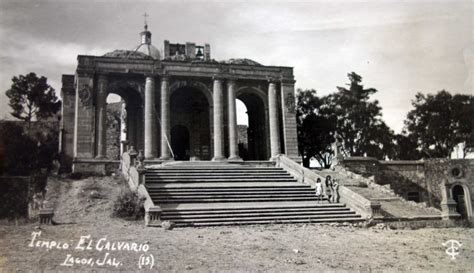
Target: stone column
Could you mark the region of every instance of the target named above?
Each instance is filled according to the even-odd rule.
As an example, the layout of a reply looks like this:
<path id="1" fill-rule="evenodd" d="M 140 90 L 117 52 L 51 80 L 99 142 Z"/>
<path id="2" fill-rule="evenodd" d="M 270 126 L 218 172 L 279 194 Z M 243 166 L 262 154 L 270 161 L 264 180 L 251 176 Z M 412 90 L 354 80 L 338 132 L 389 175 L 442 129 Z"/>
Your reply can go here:
<path id="1" fill-rule="evenodd" d="M 107 92 L 107 84 L 108 84 L 106 75 L 99 75 L 98 79 L 97 100 L 96 108 L 97 114 L 97 121 L 96 125 L 97 137 L 97 153 L 96 158 L 106 158 L 106 135 L 107 131 L 106 116 L 106 112 L 107 108 L 106 104 Z"/>
<path id="2" fill-rule="evenodd" d="M 223 137 L 224 139 L 223 128 L 223 88 L 222 79 L 214 77 L 213 86 L 213 127 L 214 133 L 213 131 L 214 137 L 214 154 L 213 161 L 219 161 L 225 159 L 224 154 Z"/>
<path id="3" fill-rule="evenodd" d="M 162 76 L 161 81 L 161 155 L 160 159 L 165 160 L 171 160 L 169 145 L 170 145 L 170 99 L 169 80 L 168 76 Z"/>
<path id="4" fill-rule="evenodd" d="M 235 80 L 232 79 L 227 81 L 228 109 L 228 116 L 229 150 L 229 160 L 241 160 L 238 154 L 238 145 L 237 128 L 236 105 L 236 85 Z"/>
<path id="5" fill-rule="evenodd" d="M 151 75 L 146 76 L 145 91 L 145 104 L 144 119 L 145 123 L 144 134 L 144 150 L 145 158 L 150 159 L 156 157 L 156 148 L 155 144 L 156 142 L 155 127 L 156 123 L 155 102 L 155 78 Z"/>
<path id="6" fill-rule="evenodd" d="M 276 83 L 270 80 L 268 88 L 268 96 L 269 118 L 270 135 L 271 153 L 271 159 L 273 159 L 281 153 L 280 144 L 279 116 L 278 112 L 277 101 L 277 96 Z"/>

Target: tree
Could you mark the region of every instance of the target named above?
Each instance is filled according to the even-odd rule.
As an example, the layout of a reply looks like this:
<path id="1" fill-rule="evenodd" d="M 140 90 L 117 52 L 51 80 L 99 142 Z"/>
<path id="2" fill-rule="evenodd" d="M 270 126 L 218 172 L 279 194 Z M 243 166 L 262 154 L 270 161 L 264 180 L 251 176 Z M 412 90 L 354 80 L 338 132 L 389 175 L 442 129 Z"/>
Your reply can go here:
<path id="1" fill-rule="evenodd" d="M 422 157 L 421 153 L 418 148 L 417 140 L 411 135 L 407 135 L 405 131 L 404 130 L 401 134 L 397 134 L 395 137 L 396 147 L 397 147 L 394 152 L 394 156 L 393 159 L 402 160 L 418 160 Z"/>
<path id="2" fill-rule="evenodd" d="M 387 156 L 391 157 L 394 151 L 393 132 L 385 123 L 382 119 L 381 108 L 377 100 L 373 101 L 369 100 L 371 95 L 375 94 L 377 90 L 373 88 L 364 89 L 362 83 L 362 77 L 354 72 L 348 74 L 349 82 L 349 89 L 342 87 L 337 87 L 338 91 L 327 98 L 327 108 L 335 114 L 338 141 L 342 143 L 345 153 L 351 156 L 370 156 L 382 159 Z"/>
<path id="3" fill-rule="evenodd" d="M 332 161 L 333 151 L 330 145 L 335 141 L 334 137 L 335 129 L 335 120 L 325 112 L 326 108 L 324 106 L 326 97 L 318 97 L 315 90 L 304 90 L 299 89 L 297 95 L 297 126 L 299 150 L 302 157 L 304 166 L 309 167 L 309 162 L 311 158 L 317 159 L 320 165 L 325 168 L 330 168 Z"/>
<path id="4" fill-rule="evenodd" d="M 468 149 L 474 142 L 474 136 L 473 132 L 474 124 L 474 96 L 464 95 L 452 95 L 448 92 L 443 90 L 434 95 L 431 94 L 425 95 L 418 92 L 412 102 L 414 109 L 409 112 L 405 121 L 405 135 L 415 141 L 417 148 L 421 153 L 417 156 L 421 158 L 449 157 L 454 147 L 460 143 L 465 142 Z"/>
<path id="5" fill-rule="evenodd" d="M 29 123 L 34 119 L 38 120 L 49 117 L 58 112 L 61 106 L 60 102 L 56 96 L 54 90 L 47 82 L 47 78 L 41 76 L 39 79 L 36 74 L 31 72 L 25 76 L 20 74 L 18 77 L 13 77 L 11 88 L 5 92 L 10 101 L 9 104 L 12 109 L 11 115 L 21 120 L 26 121 Z"/>

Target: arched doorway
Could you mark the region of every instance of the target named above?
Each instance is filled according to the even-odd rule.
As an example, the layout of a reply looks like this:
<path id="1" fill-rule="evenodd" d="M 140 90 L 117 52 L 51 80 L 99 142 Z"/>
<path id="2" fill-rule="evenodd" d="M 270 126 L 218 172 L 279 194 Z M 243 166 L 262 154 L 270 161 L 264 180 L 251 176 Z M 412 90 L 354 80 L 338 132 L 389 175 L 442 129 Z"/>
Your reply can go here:
<path id="1" fill-rule="evenodd" d="M 252 89 L 244 89 L 243 91 L 237 93 L 237 99 L 241 101 L 245 105 L 246 113 L 242 113 L 238 112 L 237 115 L 241 115 L 246 114 L 248 117 L 247 138 L 246 136 L 247 141 L 246 145 L 239 145 L 239 155 L 245 160 L 268 160 L 269 156 L 268 138 L 269 138 L 267 129 L 266 107 L 265 103 L 261 96 L 256 94 L 256 91 Z"/>
<path id="2" fill-rule="evenodd" d="M 141 132 L 143 125 L 143 115 L 142 98 L 139 91 L 141 85 L 131 86 L 132 80 L 130 82 L 111 77 L 109 81 L 109 85 L 107 90 L 106 105 L 106 121 L 105 125 L 106 137 L 105 135 L 106 157 L 109 159 L 120 159 L 121 155 L 125 148 L 123 144 L 128 142 L 128 146 L 133 146 L 137 150 L 143 149 L 143 138 Z M 98 140 L 98 131 L 96 134 Z M 137 79 L 138 82 L 143 80 Z"/>
<path id="3" fill-rule="evenodd" d="M 184 86 L 172 91 L 170 99 L 170 121 L 172 130 L 171 135 L 171 146 L 174 156 L 181 158 L 178 160 L 210 160 L 212 155 L 211 146 L 211 113 L 209 100 L 199 88 L 187 86 Z M 183 154 L 187 147 L 188 153 Z"/>
<path id="4" fill-rule="evenodd" d="M 467 219 L 468 217 L 468 212 L 466 198 L 467 197 L 462 186 L 460 185 L 454 185 L 452 188 L 452 195 L 453 199 L 457 202 L 456 209 L 459 214 L 460 214 L 462 219 Z"/>
<path id="5" fill-rule="evenodd" d="M 171 145 L 173 152 L 175 161 L 176 160 L 189 160 L 190 158 L 190 141 L 189 132 L 187 128 L 181 125 L 175 125 L 171 130 Z"/>

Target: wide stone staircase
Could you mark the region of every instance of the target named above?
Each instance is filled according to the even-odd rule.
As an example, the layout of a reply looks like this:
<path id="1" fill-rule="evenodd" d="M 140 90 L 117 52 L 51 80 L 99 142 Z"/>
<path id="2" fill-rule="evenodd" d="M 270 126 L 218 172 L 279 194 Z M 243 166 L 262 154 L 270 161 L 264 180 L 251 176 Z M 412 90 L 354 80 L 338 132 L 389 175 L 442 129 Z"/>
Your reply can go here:
<path id="1" fill-rule="evenodd" d="M 198 226 L 221 225 L 254 224 L 285 223 L 349 222 L 362 220 L 360 216 L 343 204 L 329 204 L 326 200 L 318 201 L 313 190 L 309 185 L 299 182 L 286 171 L 271 164 L 262 164 L 256 165 L 242 164 L 202 163 L 183 162 L 148 168 L 145 176 L 146 188 L 153 202 L 162 208 L 161 220 L 173 222 L 177 226 Z"/>

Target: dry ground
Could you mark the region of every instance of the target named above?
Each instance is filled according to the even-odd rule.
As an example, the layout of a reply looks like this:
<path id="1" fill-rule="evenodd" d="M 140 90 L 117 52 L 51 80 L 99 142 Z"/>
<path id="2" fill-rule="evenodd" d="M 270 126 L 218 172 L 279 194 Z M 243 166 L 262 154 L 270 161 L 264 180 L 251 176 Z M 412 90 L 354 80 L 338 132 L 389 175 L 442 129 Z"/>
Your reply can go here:
<path id="1" fill-rule="evenodd" d="M 48 185 L 48 201 L 57 208 L 55 219 L 59 225 L 41 227 L 33 223 L 16 224 L 5 222 L 0 223 L 0 271 L 8 272 L 53 270 L 58 271 L 76 270 L 81 271 L 138 271 L 140 257 L 154 257 L 154 269 L 162 272 L 205 271 L 376 271 L 434 271 L 441 272 L 460 271 L 471 272 L 474 264 L 474 229 L 456 228 L 406 230 L 386 230 L 359 228 L 348 226 L 316 225 L 279 225 L 201 228 L 183 228 L 168 230 L 157 228 L 145 228 L 142 221 L 129 221 L 111 217 L 112 203 L 124 182 L 118 178 L 107 177 L 76 180 L 52 179 Z M 106 241 L 145 244 L 149 246 L 148 252 L 93 250 L 76 250 L 80 237 L 91 235 L 93 249 L 101 238 L 107 238 L 99 243 L 99 249 Z M 53 241 L 71 244 L 68 249 L 48 249 L 44 246 L 30 247 L 33 232 L 41 232 L 39 240 L 48 242 Z M 460 254 L 453 261 L 446 254 L 442 243 L 450 239 L 461 241 Z M 62 265 L 68 255 L 81 258 L 93 258 L 94 266 L 82 265 L 66 266 Z M 97 266 L 108 251 L 108 258 L 115 258 L 120 266 Z"/>

